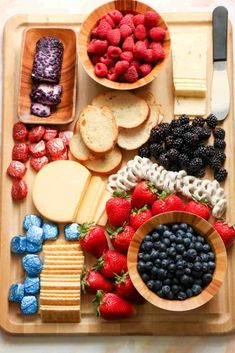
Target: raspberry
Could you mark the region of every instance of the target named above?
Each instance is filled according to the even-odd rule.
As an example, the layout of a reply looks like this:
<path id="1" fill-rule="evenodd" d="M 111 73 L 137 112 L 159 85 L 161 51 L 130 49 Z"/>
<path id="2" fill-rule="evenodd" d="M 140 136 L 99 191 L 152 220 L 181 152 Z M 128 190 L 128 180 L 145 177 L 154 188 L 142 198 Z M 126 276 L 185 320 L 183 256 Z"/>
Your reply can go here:
<path id="1" fill-rule="evenodd" d="M 107 40 L 100 40 L 98 39 L 94 41 L 94 53 L 97 54 L 103 55 L 107 50 L 108 46 L 108 44 Z"/>
<path id="2" fill-rule="evenodd" d="M 28 160 L 29 156 L 29 146 L 25 143 L 20 143 L 15 145 L 14 146 L 12 152 L 12 159 L 15 160 L 23 162 L 26 162 Z"/>
<path id="3" fill-rule="evenodd" d="M 163 28 L 159 27 L 154 27 L 152 28 L 151 28 L 149 32 L 149 36 L 152 40 L 156 42 L 161 41 L 165 38 L 166 32 Z"/>
<path id="4" fill-rule="evenodd" d="M 43 139 L 46 141 L 48 141 L 55 138 L 56 137 L 58 133 L 57 129 L 53 128 L 55 129 L 48 127 L 45 128 L 45 134 L 44 132 Z"/>
<path id="5" fill-rule="evenodd" d="M 101 61 L 101 56 L 97 54 L 94 54 L 92 58 L 92 63 L 95 65 Z"/>
<path id="6" fill-rule="evenodd" d="M 137 41 L 135 44 L 133 52 L 135 58 L 140 59 L 144 59 L 146 55 L 147 51 L 145 44 L 143 41 Z"/>
<path id="7" fill-rule="evenodd" d="M 135 26 L 137 26 L 141 24 L 143 25 L 145 21 L 145 18 L 144 14 L 138 14 L 133 17 L 133 22 Z"/>
<path id="8" fill-rule="evenodd" d="M 96 40 L 97 39 L 92 39 L 89 43 L 87 47 L 87 51 L 90 55 L 91 54 L 95 52 L 95 48 L 94 44 Z"/>
<path id="9" fill-rule="evenodd" d="M 134 40 L 132 36 L 128 36 L 130 37 L 125 38 L 122 46 L 123 51 L 129 51 L 133 52 L 134 47 L 135 45 Z"/>
<path id="10" fill-rule="evenodd" d="M 52 161 L 61 160 L 67 160 L 68 158 L 68 152 L 67 148 L 66 148 L 63 153 L 57 156 L 52 156 Z"/>
<path id="11" fill-rule="evenodd" d="M 32 143 L 29 147 L 31 153 L 34 158 L 36 158 L 44 156 L 46 153 L 46 146 L 44 141 L 42 139 L 40 142 L 36 143 Z"/>
<path id="12" fill-rule="evenodd" d="M 147 49 L 149 48 L 149 42 L 147 38 L 145 38 L 144 41 L 144 43 Z"/>
<path id="13" fill-rule="evenodd" d="M 149 74 L 151 72 L 152 68 L 151 64 L 143 64 L 139 66 L 138 72 L 139 72 L 141 76 L 145 76 Z"/>
<path id="14" fill-rule="evenodd" d="M 116 81 L 117 79 L 117 77 L 115 72 L 115 68 L 113 67 L 112 66 L 109 70 L 108 75 L 107 73 L 107 78 L 112 81 Z"/>
<path id="15" fill-rule="evenodd" d="M 51 140 L 46 143 L 46 145 L 48 152 L 51 156 L 52 157 L 56 158 L 62 154 L 64 153 L 65 147 L 62 139 L 60 138 L 56 138 L 52 140 Z"/>
<path id="16" fill-rule="evenodd" d="M 126 38 L 126 37 L 130 36 L 131 32 L 132 34 L 132 30 L 131 27 L 127 24 L 123 24 L 120 26 L 120 30 L 121 36 L 122 38 Z"/>
<path id="17" fill-rule="evenodd" d="M 146 56 L 145 57 L 145 61 L 150 63 L 154 61 L 153 49 L 147 49 Z"/>
<path id="18" fill-rule="evenodd" d="M 28 136 L 28 140 L 31 142 L 37 142 L 41 140 L 45 132 L 45 127 L 40 125 L 39 126 L 33 127 L 29 133 Z"/>
<path id="19" fill-rule="evenodd" d="M 135 27 L 133 23 L 133 19 L 134 15 L 132 14 L 126 14 L 122 19 L 119 24 L 119 27 L 124 24 L 129 25 L 132 30 L 133 32 L 135 28 Z"/>
<path id="20" fill-rule="evenodd" d="M 153 56 L 154 60 L 160 59 L 160 60 L 165 58 L 165 52 L 163 46 L 159 43 L 154 43 L 156 44 L 153 49 Z"/>
<path id="21" fill-rule="evenodd" d="M 121 39 L 121 34 L 119 29 L 118 28 L 110 30 L 107 34 L 107 39 L 110 45 L 117 46 L 119 43 Z"/>
<path id="22" fill-rule="evenodd" d="M 100 62 L 104 64 L 108 67 L 110 67 L 114 66 L 114 61 L 107 55 L 109 54 L 105 54 L 101 57 L 100 58 Z"/>
<path id="23" fill-rule="evenodd" d="M 12 177 L 22 179 L 25 174 L 27 170 L 26 166 L 21 162 L 20 161 L 16 161 L 12 160 L 7 169 L 7 174 Z"/>
<path id="24" fill-rule="evenodd" d="M 15 200 L 21 200 L 25 198 L 26 198 L 28 191 L 28 187 L 26 183 L 23 179 L 15 179 L 13 182 L 11 192 L 12 198 Z"/>
<path id="25" fill-rule="evenodd" d="M 30 160 L 30 164 L 35 171 L 39 171 L 41 169 L 47 164 L 49 163 L 49 160 L 47 156 L 41 156 L 43 157 L 35 158 L 31 158 Z"/>
<path id="26" fill-rule="evenodd" d="M 140 24 L 136 26 L 134 33 L 136 39 L 140 40 L 144 40 L 146 37 L 146 29 L 144 25 L 142 24 Z"/>
<path id="27" fill-rule="evenodd" d="M 133 59 L 133 53 L 130 51 L 125 51 L 120 54 L 120 58 L 121 60 L 125 60 L 129 62 L 131 62 Z"/>
<path id="28" fill-rule="evenodd" d="M 59 133 L 59 138 L 61 138 L 65 146 L 68 146 L 69 144 L 69 142 L 73 135 L 73 132 L 69 130 L 66 130 Z"/>
<path id="29" fill-rule="evenodd" d="M 113 29 L 115 26 L 115 24 L 112 18 L 109 14 L 107 14 L 103 16 L 102 17 L 100 21 L 100 23 L 103 21 L 108 22 Z"/>
<path id="30" fill-rule="evenodd" d="M 116 46 L 109 46 L 108 49 L 108 56 L 110 56 L 112 58 L 119 58 L 120 55 L 122 51 L 121 48 L 120 48 Z"/>
<path id="31" fill-rule="evenodd" d="M 118 23 L 122 20 L 123 16 L 121 12 L 117 10 L 112 10 L 114 11 L 111 11 L 107 14 L 111 17 L 115 24 L 120 24 Z"/>
<path id="32" fill-rule="evenodd" d="M 137 69 L 135 70 L 138 70 L 141 64 L 139 60 L 134 60 L 131 62 L 131 66 L 133 66 Z"/>
<path id="33" fill-rule="evenodd" d="M 101 77 L 106 77 L 108 72 L 107 66 L 105 64 L 101 63 L 97 63 L 95 66 L 95 72 L 96 76 Z"/>
<path id="34" fill-rule="evenodd" d="M 13 138 L 14 140 L 22 142 L 26 140 L 28 133 L 28 131 L 25 125 L 21 122 L 18 122 L 14 124 L 13 129 Z"/>
<path id="35" fill-rule="evenodd" d="M 138 74 L 136 68 L 134 66 L 130 66 L 127 70 L 124 75 L 125 80 L 130 83 L 132 83 L 138 80 Z"/>
<path id="36" fill-rule="evenodd" d="M 129 62 L 125 60 L 121 60 L 123 61 L 119 61 L 115 64 L 115 68 L 114 73 L 118 76 L 122 75 L 127 70 L 129 66 Z"/>
<path id="37" fill-rule="evenodd" d="M 107 35 L 108 32 L 112 29 L 111 25 L 107 22 L 105 21 L 101 21 L 99 25 L 98 26 L 97 30 L 97 34 L 100 39 L 106 39 Z"/>
<path id="38" fill-rule="evenodd" d="M 94 27 L 91 32 L 91 37 L 93 38 L 97 38 L 97 28 L 99 27 Z"/>
<path id="39" fill-rule="evenodd" d="M 158 21 L 160 17 L 159 14 L 153 11 L 147 11 L 144 16 L 145 16 L 145 26 L 149 28 L 155 27 L 156 26 Z"/>

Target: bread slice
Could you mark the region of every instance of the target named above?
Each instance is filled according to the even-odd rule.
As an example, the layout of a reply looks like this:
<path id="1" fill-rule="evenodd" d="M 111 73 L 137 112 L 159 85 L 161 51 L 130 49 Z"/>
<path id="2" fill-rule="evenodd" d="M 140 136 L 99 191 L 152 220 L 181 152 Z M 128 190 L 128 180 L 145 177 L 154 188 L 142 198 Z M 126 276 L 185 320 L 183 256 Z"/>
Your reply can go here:
<path id="1" fill-rule="evenodd" d="M 87 147 L 84 143 L 83 141 L 79 130 L 77 130 L 77 131 L 73 136 L 70 141 L 69 144 L 70 151 L 74 158 L 75 158 L 80 161 L 84 161 L 91 160 L 96 158 L 94 155 Z"/>
<path id="2" fill-rule="evenodd" d="M 150 108 L 150 113 L 149 117 L 143 124 L 138 127 L 131 129 L 122 129 L 119 134 L 117 144 L 122 148 L 128 150 L 133 150 L 138 148 L 148 141 L 150 134 L 152 128 L 157 125 L 159 116 L 159 110 L 160 109 L 156 108 L 155 100 L 153 95 L 149 96 L 149 94 L 145 94 L 145 99 L 147 102 Z"/>
<path id="3" fill-rule="evenodd" d="M 118 127 L 125 128 L 133 128 L 139 126 L 148 118 L 149 112 L 149 108 L 147 102 L 142 98 L 138 97 L 134 94 L 126 91 L 111 91 L 100 95 L 96 97 L 92 101 L 92 105 L 99 107 L 107 106 L 112 112 L 115 117 Z"/>
<path id="4" fill-rule="evenodd" d="M 122 162 L 122 154 L 119 148 L 118 147 L 114 147 L 114 149 L 107 153 L 105 155 L 98 159 L 91 161 L 89 161 L 83 162 L 83 165 L 88 168 L 88 169 L 101 175 L 106 175 L 114 173 L 120 166 Z"/>
<path id="5" fill-rule="evenodd" d="M 109 151 L 113 148 L 118 136 L 118 130 L 115 119 L 109 108 L 105 107 L 99 108 L 94 106 L 88 105 L 83 110 L 80 116 L 79 121 L 79 125 L 80 131 L 83 141 L 87 147 L 87 148 L 96 153 L 104 153 Z"/>

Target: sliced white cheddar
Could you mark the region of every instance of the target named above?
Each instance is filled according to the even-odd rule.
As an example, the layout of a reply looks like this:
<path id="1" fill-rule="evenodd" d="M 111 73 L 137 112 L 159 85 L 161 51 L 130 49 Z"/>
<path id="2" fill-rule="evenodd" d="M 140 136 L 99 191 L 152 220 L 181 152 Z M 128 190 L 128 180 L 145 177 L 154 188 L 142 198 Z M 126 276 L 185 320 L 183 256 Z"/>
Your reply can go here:
<path id="1" fill-rule="evenodd" d="M 91 176 L 90 172 L 82 165 L 74 161 L 64 160 L 66 161 L 56 161 L 49 164 L 39 171 L 35 179 L 33 190 L 33 201 L 35 206 L 40 213 L 42 215 L 50 220 L 57 222 L 71 222 L 74 218 L 74 214 L 81 202 L 89 184 Z"/>
<path id="2" fill-rule="evenodd" d="M 174 111 L 174 115 L 179 116 L 177 115 L 187 114 L 190 116 L 196 116 L 194 115 L 204 116 L 207 112 L 206 102 L 206 98 L 184 97 L 175 97 Z"/>
<path id="3" fill-rule="evenodd" d="M 107 215 L 105 210 L 106 202 L 112 197 L 111 193 L 106 190 L 104 190 L 102 197 L 99 203 L 99 206 L 96 213 L 94 218 L 94 222 L 100 225 L 106 225 L 107 221 Z"/>

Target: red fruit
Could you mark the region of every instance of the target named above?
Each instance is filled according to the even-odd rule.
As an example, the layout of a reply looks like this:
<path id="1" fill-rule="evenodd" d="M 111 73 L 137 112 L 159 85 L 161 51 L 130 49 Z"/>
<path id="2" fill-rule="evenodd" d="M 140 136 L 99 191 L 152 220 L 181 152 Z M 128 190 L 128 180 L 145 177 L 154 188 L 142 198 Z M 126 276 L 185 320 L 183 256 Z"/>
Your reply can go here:
<path id="1" fill-rule="evenodd" d="M 108 250 L 108 245 L 107 240 L 104 229 L 101 226 L 97 225 L 93 225 L 86 223 L 83 224 L 78 226 L 80 230 L 80 235 L 79 242 L 82 248 L 83 249 L 94 256 L 94 257 L 99 258 L 103 255 L 104 252 Z"/>
<path id="2" fill-rule="evenodd" d="M 233 224 L 233 226 L 229 226 L 225 221 L 221 220 L 217 220 L 214 224 L 213 226 L 217 232 L 218 232 L 224 243 L 226 247 L 230 246 L 235 239 L 235 228 Z"/>
<path id="3" fill-rule="evenodd" d="M 44 136 L 46 130 L 44 126 L 39 125 L 34 127 L 29 131 L 28 136 L 28 140 L 33 143 L 35 142 L 39 142 L 43 137 L 43 134 Z"/>
<path id="4" fill-rule="evenodd" d="M 134 60 L 132 61 L 130 66 L 134 66 L 136 69 L 137 70 L 138 70 L 141 64 L 139 60 Z"/>
<path id="5" fill-rule="evenodd" d="M 145 57 L 145 61 L 151 63 L 154 61 L 155 61 L 153 53 L 153 49 L 147 49 L 146 55 Z"/>
<path id="6" fill-rule="evenodd" d="M 101 58 L 101 56 L 97 54 L 95 54 L 93 55 L 91 60 L 94 65 L 95 65 L 100 62 Z"/>
<path id="7" fill-rule="evenodd" d="M 28 188 L 26 182 L 22 179 L 15 179 L 13 182 L 11 192 L 12 198 L 15 200 L 20 200 L 25 199 L 28 193 Z"/>
<path id="8" fill-rule="evenodd" d="M 144 41 L 143 41 L 146 47 L 147 50 L 149 46 L 149 42 L 147 38 L 145 38 Z"/>
<path id="9" fill-rule="evenodd" d="M 26 140 L 27 139 L 28 131 L 25 125 L 21 122 L 18 122 L 14 124 L 13 129 L 13 138 L 14 140 L 22 142 Z"/>
<path id="10" fill-rule="evenodd" d="M 97 27 L 94 27 L 91 32 L 91 37 L 93 38 L 97 38 Z"/>
<path id="11" fill-rule="evenodd" d="M 105 39 L 107 38 L 107 34 L 112 28 L 110 24 L 106 21 L 102 20 L 104 21 L 101 21 L 97 28 L 96 32 L 98 37 L 101 39 Z"/>
<path id="12" fill-rule="evenodd" d="M 110 56 L 112 58 L 119 58 L 120 55 L 122 51 L 121 48 L 120 48 L 117 46 L 109 46 L 107 52 L 109 57 Z"/>
<path id="13" fill-rule="evenodd" d="M 150 38 L 154 41 L 156 42 L 161 41 L 165 38 L 166 32 L 163 28 L 159 27 L 154 27 L 150 29 L 149 34 Z"/>
<path id="14" fill-rule="evenodd" d="M 62 139 L 60 138 L 56 138 L 52 140 L 51 140 L 46 143 L 46 147 L 51 157 L 55 157 L 56 158 L 63 154 L 64 150 L 65 152 L 65 147 Z"/>
<path id="15" fill-rule="evenodd" d="M 44 141 L 42 139 L 40 142 L 36 143 L 32 143 L 29 147 L 30 151 L 32 155 L 32 157 L 36 158 L 40 157 L 45 156 L 46 152 L 46 145 Z"/>
<path id="16" fill-rule="evenodd" d="M 119 276 L 115 276 L 115 294 L 133 303 L 137 304 L 141 304 L 145 302 L 144 298 L 143 298 L 135 288 L 132 281 L 131 280 L 128 273 L 124 273 L 123 275 Z"/>
<path id="17" fill-rule="evenodd" d="M 133 21 L 133 19 L 134 15 L 132 14 L 126 14 L 121 20 L 119 24 L 119 27 L 123 25 L 124 24 L 129 26 L 132 30 L 133 32 L 135 28 Z"/>
<path id="18" fill-rule="evenodd" d="M 121 12 L 117 10 L 112 10 L 114 11 L 111 11 L 107 14 L 111 17 L 115 24 L 120 24 L 118 23 L 122 20 L 123 16 Z"/>
<path id="19" fill-rule="evenodd" d="M 129 67 L 126 72 L 125 71 L 124 77 L 126 81 L 127 82 L 132 83 L 137 81 L 138 79 L 138 74 L 136 69 L 133 65 Z"/>
<path id="20" fill-rule="evenodd" d="M 110 30 L 107 34 L 107 39 L 110 45 L 117 46 L 120 42 L 121 38 L 121 34 L 119 29 L 118 28 Z"/>
<path id="21" fill-rule="evenodd" d="M 27 170 L 26 166 L 22 163 L 23 162 L 12 160 L 14 161 L 11 161 L 7 169 L 7 174 L 12 177 L 22 179 L 25 174 Z"/>
<path id="22" fill-rule="evenodd" d="M 131 35 L 132 31 L 132 28 L 127 24 L 122 24 L 120 27 L 120 33 L 122 38 L 125 38 Z"/>
<path id="23" fill-rule="evenodd" d="M 73 135 L 73 132 L 69 130 L 66 130 L 59 133 L 59 138 L 61 138 L 65 146 L 68 146 L 69 144 L 69 142 Z"/>
<path id="24" fill-rule="evenodd" d="M 47 141 L 54 139 L 57 135 L 58 133 L 57 129 L 49 127 L 46 127 L 45 129 L 45 133 L 44 133 L 43 138 L 46 142 Z"/>
<path id="25" fill-rule="evenodd" d="M 134 41 L 133 36 L 128 36 L 130 37 L 125 38 L 123 42 L 122 49 L 124 51 L 129 51 L 133 52 L 134 47 L 135 45 Z"/>
<path id="26" fill-rule="evenodd" d="M 137 26 L 141 24 L 144 25 L 145 19 L 145 18 L 144 14 L 138 14 L 133 17 L 133 22 L 135 26 Z"/>
<path id="27" fill-rule="evenodd" d="M 131 203 L 129 199 L 127 199 L 127 195 L 125 193 L 115 192 L 113 197 L 109 199 L 106 203 L 106 210 L 109 224 L 115 227 L 124 225 L 123 224 L 123 223 L 128 221 L 130 216 L 131 210 Z"/>
<path id="28" fill-rule="evenodd" d="M 202 203 L 194 201 L 189 201 L 184 207 L 184 211 L 187 212 L 192 213 L 203 218 L 207 220 L 209 219 L 211 214 L 208 206 Z"/>
<path id="29" fill-rule="evenodd" d="M 30 164 L 34 170 L 38 172 L 41 169 L 47 164 L 49 163 L 49 160 L 47 156 L 41 156 L 43 157 L 35 158 L 31 158 L 30 160 Z"/>
<path id="30" fill-rule="evenodd" d="M 146 29 L 144 25 L 142 24 L 140 24 L 136 26 L 134 33 L 135 37 L 137 40 L 141 40 L 141 41 L 145 39 L 147 34 L 146 31 Z"/>
<path id="31" fill-rule="evenodd" d="M 120 58 L 121 60 L 125 60 L 129 62 L 131 62 L 133 59 L 133 53 L 130 51 L 125 51 L 120 54 Z"/>
<path id="32" fill-rule="evenodd" d="M 179 197 L 174 194 L 171 194 L 165 198 L 165 202 L 166 210 L 169 211 L 182 211 L 184 210 L 184 206 L 183 201 Z"/>
<path id="33" fill-rule="evenodd" d="M 104 64 L 108 67 L 113 67 L 114 65 L 114 61 L 107 55 L 109 54 L 105 54 L 101 57 L 100 58 L 100 62 Z"/>
<path id="34" fill-rule="evenodd" d="M 129 246 L 135 232 L 135 231 L 132 227 L 128 226 L 123 226 L 125 227 L 120 227 L 115 230 L 116 229 L 111 228 L 107 228 L 107 231 L 110 237 L 111 241 L 112 244 L 115 249 L 121 253 L 125 254 L 126 255 L 128 251 Z"/>
<path id="35" fill-rule="evenodd" d="M 115 65 L 115 69 L 114 71 L 117 76 L 119 76 L 123 74 L 127 70 L 129 66 L 129 62 L 125 60 L 121 60 L 123 61 L 118 61 Z"/>
<path id="36" fill-rule="evenodd" d="M 151 205 L 156 199 L 157 190 L 156 188 L 151 182 L 147 181 L 142 181 L 137 184 L 132 194 L 131 201 L 132 207 L 140 208 L 147 204 L 147 205 Z"/>
<path id="37" fill-rule="evenodd" d="M 108 280 L 99 272 L 96 270 L 91 270 L 93 269 L 86 271 L 83 272 L 82 281 L 81 280 L 83 291 L 86 291 L 90 293 L 96 294 L 97 290 L 102 290 L 105 292 L 111 292 L 113 289 L 113 284 Z"/>
<path id="38" fill-rule="evenodd" d="M 94 53 L 95 51 L 95 47 L 94 42 L 95 44 L 96 39 L 92 39 L 88 44 L 87 48 L 87 52 L 90 54 Z"/>
<path id="39" fill-rule="evenodd" d="M 157 215 L 162 213 L 167 212 L 166 205 L 165 201 L 161 199 L 159 199 L 155 201 L 152 206 L 151 209 L 153 215 Z"/>
<path id="40" fill-rule="evenodd" d="M 135 44 L 133 51 L 134 57 L 138 59 L 144 60 L 145 57 L 147 53 L 147 49 L 145 43 L 142 41 L 137 41 Z"/>
<path id="41" fill-rule="evenodd" d="M 162 47 L 161 43 L 150 43 L 155 45 L 152 46 L 153 52 L 153 56 L 154 60 L 156 60 L 160 59 L 161 60 L 165 58 L 165 52 L 163 46 Z"/>
<path id="42" fill-rule="evenodd" d="M 108 70 L 106 65 L 102 63 L 97 63 L 95 66 L 95 72 L 96 76 L 101 77 L 106 77 L 108 73 Z"/>
<path id="43" fill-rule="evenodd" d="M 144 22 L 146 27 L 151 28 L 156 26 L 158 21 L 160 18 L 159 14 L 153 11 L 147 11 L 144 16 L 145 16 L 145 22 Z"/>
<path id="44" fill-rule="evenodd" d="M 130 218 L 130 225 L 136 230 L 144 223 L 151 218 L 152 218 L 152 214 L 150 210 L 146 207 L 148 206 L 144 206 L 143 208 L 139 209 L 134 208 L 132 211 Z"/>
<path id="45" fill-rule="evenodd" d="M 102 17 L 100 21 L 100 23 L 104 21 L 109 23 L 112 28 L 116 27 L 115 26 L 115 24 L 112 18 L 109 14 L 107 14 L 103 16 Z"/>
<path id="46" fill-rule="evenodd" d="M 114 250 L 107 250 L 104 254 L 103 256 L 98 259 L 97 265 L 94 266 L 94 270 L 95 269 L 101 272 L 105 277 L 114 279 L 115 275 L 119 275 L 123 273 L 127 272 L 127 257 L 120 253 Z"/>
<path id="47" fill-rule="evenodd" d="M 53 156 L 51 157 L 52 161 L 63 160 L 67 160 L 68 158 L 68 150 L 66 146 L 65 149 L 63 153 L 57 156 Z"/>
<path id="48" fill-rule="evenodd" d="M 15 160 L 23 162 L 26 162 L 28 160 L 29 156 L 29 146 L 25 143 L 18 143 L 20 144 L 15 144 L 12 151 L 12 159 Z"/>
<path id="49" fill-rule="evenodd" d="M 142 75 L 143 77 L 147 75 L 151 72 L 152 68 L 152 65 L 150 64 L 146 64 L 148 63 L 140 65 L 139 69 L 138 70 L 138 71 L 141 77 Z"/>
<path id="50" fill-rule="evenodd" d="M 107 77 L 108 79 L 112 81 L 116 81 L 118 77 L 117 76 L 115 72 L 115 67 L 111 67 L 108 72 Z"/>
<path id="51" fill-rule="evenodd" d="M 135 309 L 133 305 L 124 299 L 113 293 L 105 293 L 102 291 L 97 291 L 96 298 L 95 297 L 97 317 L 98 316 L 99 316 L 107 320 L 119 320 L 131 317 L 135 314 Z"/>
<path id="52" fill-rule="evenodd" d="M 94 46 L 94 52 L 95 54 L 104 55 L 102 54 L 106 53 L 108 47 L 108 43 L 107 40 L 105 40 L 95 39 L 93 44 Z"/>

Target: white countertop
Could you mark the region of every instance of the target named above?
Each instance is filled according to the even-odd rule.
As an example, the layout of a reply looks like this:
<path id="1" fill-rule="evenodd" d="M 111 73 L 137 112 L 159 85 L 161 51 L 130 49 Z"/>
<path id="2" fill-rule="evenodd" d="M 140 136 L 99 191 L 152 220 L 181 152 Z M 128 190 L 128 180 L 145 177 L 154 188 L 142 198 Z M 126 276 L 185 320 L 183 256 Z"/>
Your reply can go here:
<path id="1" fill-rule="evenodd" d="M 96 337 L 56 336 L 45 337 L 35 336 L 12 336 L 0 331 L 0 353 L 9 353 L 14 352 L 21 353 L 40 353 L 44 352 L 57 353 L 79 353 L 85 351 L 88 353 L 180 353 L 235 353 L 235 336 L 213 337 L 144 337 L 140 336 L 114 337 L 106 337 L 108 336 Z M 88 13 L 92 10 L 106 1 L 102 0 L 0 0 L 0 46 L 2 43 L 2 32 L 5 21 L 13 15 L 21 13 Z M 225 5 L 228 9 L 231 22 L 235 24 L 235 0 L 143 0 L 160 11 L 158 12 L 183 11 L 210 11 L 215 7 L 219 5 Z M 0 64 L 1 68 L 0 79 L 0 83 L 2 83 L 2 56 L 0 56 Z M 1 103 L 0 105 L 0 118 L 1 116 Z M 0 85 L 1 90 L 3 85 Z"/>

